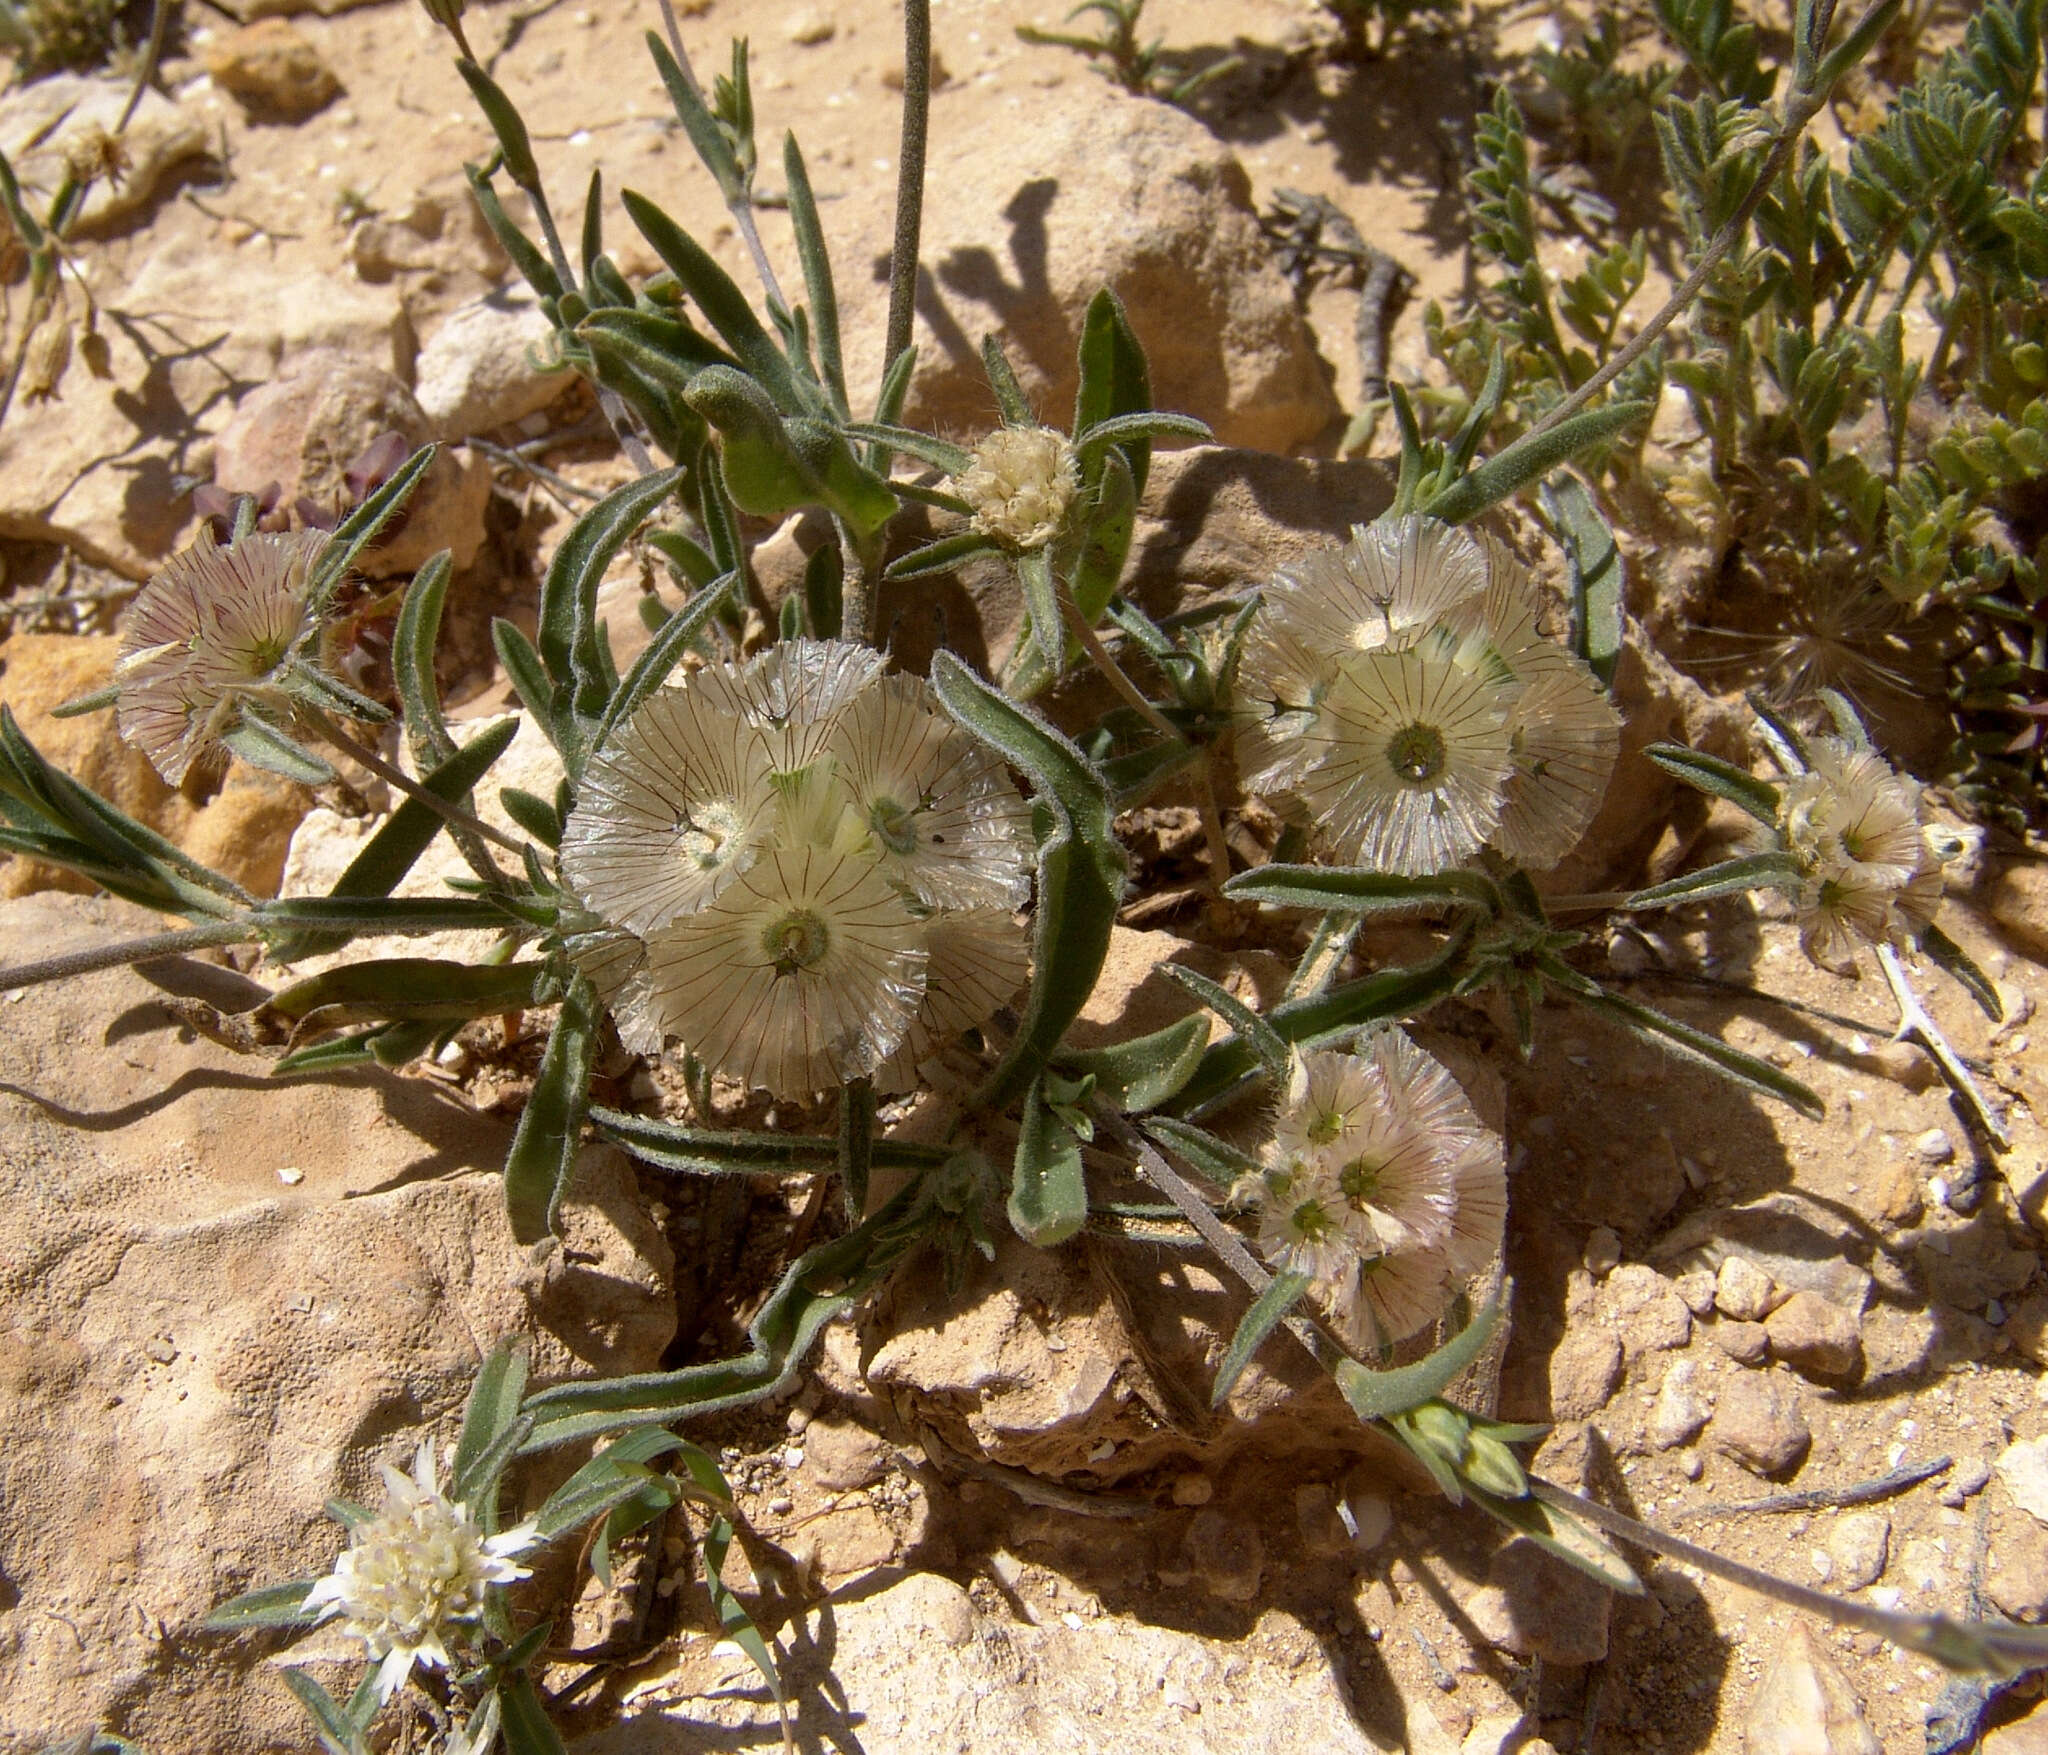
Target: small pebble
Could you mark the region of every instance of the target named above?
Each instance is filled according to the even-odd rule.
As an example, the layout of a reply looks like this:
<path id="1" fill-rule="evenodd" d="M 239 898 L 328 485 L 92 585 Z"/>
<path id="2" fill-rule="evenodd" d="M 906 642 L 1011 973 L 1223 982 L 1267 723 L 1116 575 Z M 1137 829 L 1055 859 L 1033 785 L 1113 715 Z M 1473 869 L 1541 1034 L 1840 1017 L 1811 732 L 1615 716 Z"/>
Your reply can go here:
<path id="1" fill-rule="evenodd" d="M 1776 1286 L 1770 1275 L 1755 1263 L 1743 1257 L 1731 1256 L 1722 1262 L 1718 1272 L 1716 1286 L 1716 1304 L 1722 1315 L 1743 1322 L 1757 1322 L 1772 1309 Z"/>
<path id="2" fill-rule="evenodd" d="M 793 1510 L 794 1502 L 792 1498 L 787 1495 L 779 1495 L 769 1500 L 768 1507 L 771 1512 L 778 1515 L 785 1515 Z"/>
<path id="3" fill-rule="evenodd" d="M 1697 1269 L 1680 1276 L 1674 1284 L 1674 1289 L 1694 1317 L 1705 1318 L 1714 1311 L 1716 1284 L 1715 1275 L 1703 1269 Z"/>
<path id="4" fill-rule="evenodd" d="M 1853 1590 L 1874 1584 L 1882 1575 L 1886 1565 L 1890 1533 L 1889 1517 L 1881 1511 L 1859 1510 L 1838 1517 L 1827 1535 L 1827 1550 L 1833 1561 L 1838 1589 Z"/>
<path id="5" fill-rule="evenodd" d="M 1939 1496 L 1942 1504 L 1947 1507 L 1958 1508 L 1985 1488 L 1991 1477 L 1991 1468 L 1981 1457 L 1964 1459 L 1951 1471 Z"/>
<path id="6" fill-rule="evenodd" d="M 792 1408 L 786 1417 L 786 1429 L 792 1436 L 799 1436 L 805 1433 L 810 1425 L 813 1417 L 810 1411 L 799 1406 Z"/>
<path id="7" fill-rule="evenodd" d="M 1602 1226 L 1593 1230 L 1587 1239 L 1582 1252 L 1582 1262 L 1588 1272 L 1597 1277 L 1603 1277 L 1619 1264 L 1621 1258 L 1620 1239 L 1611 1227 Z"/>
<path id="8" fill-rule="evenodd" d="M 277 1175 L 279 1181 L 288 1186 L 296 1186 L 305 1180 L 304 1170 L 294 1166 L 278 1168 Z"/>
<path id="9" fill-rule="evenodd" d="M 1198 1473 L 1187 1473 L 1178 1477 L 1173 1484 L 1172 1497 L 1175 1504 L 1183 1506 L 1195 1506 L 1206 1505 L 1213 1498 L 1214 1486 L 1208 1478 Z"/>
<path id="10" fill-rule="evenodd" d="M 792 1471 L 801 1469 L 805 1460 L 804 1450 L 792 1447 L 782 1453 L 781 1460 L 785 1469 Z"/>
<path id="11" fill-rule="evenodd" d="M 1956 1148 L 1949 1135 L 1940 1127 L 1928 1129 L 1914 1140 L 1914 1152 L 1922 1161 L 1931 1165 L 1947 1164 L 1956 1157 Z"/>

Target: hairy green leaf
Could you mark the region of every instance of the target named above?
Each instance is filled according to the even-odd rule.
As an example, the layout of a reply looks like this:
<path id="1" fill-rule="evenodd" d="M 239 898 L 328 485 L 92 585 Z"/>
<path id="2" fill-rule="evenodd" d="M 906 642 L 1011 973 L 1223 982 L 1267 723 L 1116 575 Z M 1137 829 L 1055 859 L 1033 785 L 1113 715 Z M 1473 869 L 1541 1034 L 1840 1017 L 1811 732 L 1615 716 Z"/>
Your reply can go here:
<path id="1" fill-rule="evenodd" d="M 528 1246 L 553 1232 L 578 1154 L 595 1054 L 599 1008 L 588 980 L 579 973 L 571 981 L 543 1055 L 541 1067 L 514 1136 L 504 1170 L 505 1198 L 515 1240 Z"/>

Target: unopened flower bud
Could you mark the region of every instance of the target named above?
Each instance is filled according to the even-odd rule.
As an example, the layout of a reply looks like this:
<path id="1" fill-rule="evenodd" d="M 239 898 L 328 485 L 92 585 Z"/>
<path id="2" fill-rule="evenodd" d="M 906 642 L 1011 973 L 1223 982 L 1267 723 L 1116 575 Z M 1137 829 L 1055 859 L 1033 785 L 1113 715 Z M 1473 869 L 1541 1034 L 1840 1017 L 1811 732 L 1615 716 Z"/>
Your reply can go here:
<path id="1" fill-rule="evenodd" d="M 990 433 L 975 449 L 973 464 L 952 482 L 955 490 L 971 507 L 973 528 L 1008 548 L 1019 552 L 1041 548 L 1057 537 L 1078 488 L 1078 470 L 1073 448 L 1064 434 L 1045 427 L 1002 427 Z"/>
<path id="2" fill-rule="evenodd" d="M 1484 1432 L 1476 1431 L 1470 1434 L 1463 1475 L 1475 1486 L 1498 1497 L 1517 1498 L 1525 1496 L 1528 1490 L 1527 1480 L 1518 1458 L 1502 1441 Z"/>
<path id="3" fill-rule="evenodd" d="M 70 361 L 72 345 L 71 324 L 61 312 L 52 312 L 30 335 L 25 345 L 20 384 L 21 397 L 27 403 L 50 400 L 57 395 Z"/>

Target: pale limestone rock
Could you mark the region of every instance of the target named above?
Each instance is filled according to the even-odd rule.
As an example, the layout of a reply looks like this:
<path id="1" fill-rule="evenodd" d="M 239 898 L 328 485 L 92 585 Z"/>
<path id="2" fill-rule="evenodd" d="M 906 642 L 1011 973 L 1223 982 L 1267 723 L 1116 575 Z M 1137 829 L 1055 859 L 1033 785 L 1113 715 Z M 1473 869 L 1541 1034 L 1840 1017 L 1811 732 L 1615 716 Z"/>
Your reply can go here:
<path id="1" fill-rule="evenodd" d="M 416 360 L 416 399 L 437 437 L 451 441 L 486 433 L 547 408 L 578 380 L 567 370 L 544 370 L 534 362 L 534 351 L 546 347 L 553 329 L 532 293 L 523 284 L 507 287 L 455 309 L 425 341 Z"/>
<path id="2" fill-rule="evenodd" d="M 313 115 L 339 94 L 342 86 L 313 43 L 284 20 L 272 17 L 225 33 L 203 45 L 201 60 L 215 84 L 230 92 L 256 120 L 297 122 Z"/>
<path id="3" fill-rule="evenodd" d="M 1794 1292 L 1764 1320 L 1774 1355 L 1809 1377 L 1836 1378 L 1853 1373 L 1863 1358 L 1857 1317 L 1811 1292 Z"/>
<path id="4" fill-rule="evenodd" d="M 1619 1339 L 1603 1328 L 1586 1327 L 1570 1331 L 1551 1356 L 1549 1372 L 1550 1414 L 1554 1420 L 1586 1419 L 1603 1408 L 1619 1381 L 1624 1353 Z"/>
<path id="5" fill-rule="evenodd" d="M 1788 1618 L 1774 1638 L 1777 1654 L 1751 1702 L 1744 1726 L 1744 1755 L 1883 1755 L 1883 1750 L 1864 1717 L 1852 1686 L 1832 1660 L 1818 1645 L 1802 1620 Z"/>
<path id="6" fill-rule="evenodd" d="M 2014 1502 L 2037 1520 L 2048 1524 L 2048 1436 L 2009 1445 L 1996 1460 L 1994 1467 Z"/>
<path id="7" fill-rule="evenodd" d="M 992 424 L 991 402 L 977 347 L 984 334 L 1001 340 L 1033 405 L 1064 424 L 1074 398 L 1076 344 L 1087 303 L 1103 285 L 1120 295 L 1149 358 L 1154 404 L 1205 419 L 1223 443 L 1284 452 L 1318 436 L 1339 410 L 1294 295 L 1259 228 L 1248 178 L 1237 158 L 1197 121 L 1171 106 L 1128 97 L 1091 78 L 1033 95 L 1030 152 L 1022 161 L 1005 129 L 951 129 L 935 116 L 921 258 L 929 271 L 914 337 L 922 361 L 904 418 L 924 429 L 969 435 Z M 887 255 L 893 212 L 884 178 L 824 221 L 840 262 L 865 264 Z M 841 302 L 848 319 L 847 376 L 858 384 L 880 380 L 883 304 L 842 281 Z"/>
<path id="8" fill-rule="evenodd" d="M 14 170 L 32 212 L 40 218 L 64 174 L 66 156 L 97 131 L 112 133 L 130 99 L 133 81 L 127 78 L 58 72 L 0 95 L 0 149 Z M 87 233 L 145 207 L 168 172 L 209 152 L 208 132 L 198 118 L 152 87 L 146 88 L 121 139 L 128 167 L 117 181 L 100 179 L 89 190 L 73 226 Z"/>
<path id="9" fill-rule="evenodd" d="M 656 1368 L 674 1325 L 667 1244 L 640 1209 L 632 1170 L 609 1149 L 587 1153 L 566 1216 L 567 1246 L 537 1273 L 508 1233 L 499 1174 L 509 1132 L 422 1082 L 373 1071 L 272 1085 L 262 1067 L 178 1028 L 156 1002 L 163 985 L 234 999 L 262 989 L 221 967 L 180 960 L 143 975 L 118 969 L 30 991 L 8 1008 L 0 1048 L 0 1494 L 0 1572 L 9 1582 L 0 1624 L 0 1746 L 29 1748 L 112 1721 L 162 1755 L 300 1746 L 304 1715 L 272 1674 L 263 1643 L 198 1637 L 197 1621 L 228 1595 L 319 1571 L 343 1543 L 321 1506 L 330 1495 L 377 1500 L 377 1465 L 408 1458 L 422 1436 L 452 1440 L 480 1357 L 502 1336 L 526 1338 L 538 1382 Z M 0 905 L 0 965 L 150 929 L 155 917 L 121 904 L 45 895 Z"/>
<path id="10" fill-rule="evenodd" d="M 1883 1511 L 1861 1510 L 1848 1512 L 1836 1519 L 1826 1537 L 1826 1550 L 1834 1563 L 1834 1585 L 1840 1590 L 1855 1590 L 1874 1584 L 1884 1575 L 1890 1534 L 1890 1519 Z"/>
<path id="11" fill-rule="evenodd" d="M 1496 1648 L 1564 1666 L 1596 1662 L 1607 1655 L 1612 1594 L 1604 1587 L 1524 1538 L 1516 1538 L 1497 1551 L 1488 1567 L 1487 1583 L 1470 1598 L 1465 1608 L 1475 1628 Z"/>
<path id="12" fill-rule="evenodd" d="M 1776 1475 L 1792 1469 L 1806 1454 L 1812 1438 L 1795 1391 L 1779 1374 L 1735 1376 L 1722 1386 L 1709 1432 L 1718 1449 L 1743 1466 L 1761 1475 Z"/>
<path id="13" fill-rule="evenodd" d="M 1667 1370 L 1646 1426 L 1646 1435 L 1652 1446 L 1660 1450 L 1673 1448 L 1690 1442 L 1706 1425 L 1711 1411 L 1703 1397 L 1694 1388 L 1696 1369 L 1690 1360 L 1679 1360 Z"/>
<path id="14" fill-rule="evenodd" d="M 1737 1321 L 1757 1321 L 1763 1319 L 1771 1307 L 1776 1288 L 1768 1273 L 1743 1257 L 1730 1257 L 1722 1263 L 1717 1277 L 1716 1306 L 1721 1314 Z"/>

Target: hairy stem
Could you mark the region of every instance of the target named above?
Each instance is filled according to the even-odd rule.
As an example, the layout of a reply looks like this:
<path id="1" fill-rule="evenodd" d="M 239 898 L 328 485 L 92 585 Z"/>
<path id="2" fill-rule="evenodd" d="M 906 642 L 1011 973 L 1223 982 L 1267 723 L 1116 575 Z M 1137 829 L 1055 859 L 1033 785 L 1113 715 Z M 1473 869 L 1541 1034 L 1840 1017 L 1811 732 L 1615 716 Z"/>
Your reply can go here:
<path id="1" fill-rule="evenodd" d="M 1121 697 L 1155 730 L 1173 742 L 1182 741 L 1180 732 L 1157 709 L 1119 666 L 1065 589 L 1058 589 L 1057 598 L 1062 617 L 1090 660 Z"/>
<path id="2" fill-rule="evenodd" d="M 256 936 L 252 922 L 245 918 L 204 924 L 69 953 L 0 970 L 0 991 L 21 989 L 91 973 L 110 968 L 131 965 L 193 950 L 249 941 Z"/>
<path id="3" fill-rule="evenodd" d="M 1878 946 L 1879 961 L 1899 1010 L 1900 1020 L 1894 1040 L 1916 1040 L 1930 1056 L 1953 1092 L 1961 1099 L 1980 1128 L 1998 1151 L 2009 1151 L 2011 1142 L 1966 1068 L 1920 1000 L 1895 949 L 1889 945 Z"/>
<path id="4" fill-rule="evenodd" d="M 910 343 L 919 252 L 929 117 L 931 43 L 930 0 L 904 0 L 905 44 L 901 147 L 899 157 L 895 225 L 891 259 L 889 304 L 882 357 L 885 370 Z"/>
<path id="5" fill-rule="evenodd" d="M 464 830 L 524 858 L 521 844 L 471 813 L 429 791 L 425 786 L 386 760 L 376 750 L 350 736 L 326 714 L 312 708 L 301 707 L 306 722 L 328 742 L 377 777 L 404 793 L 454 828 Z M 501 885 L 507 880 L 494 866 L 486 880 Z"/>

